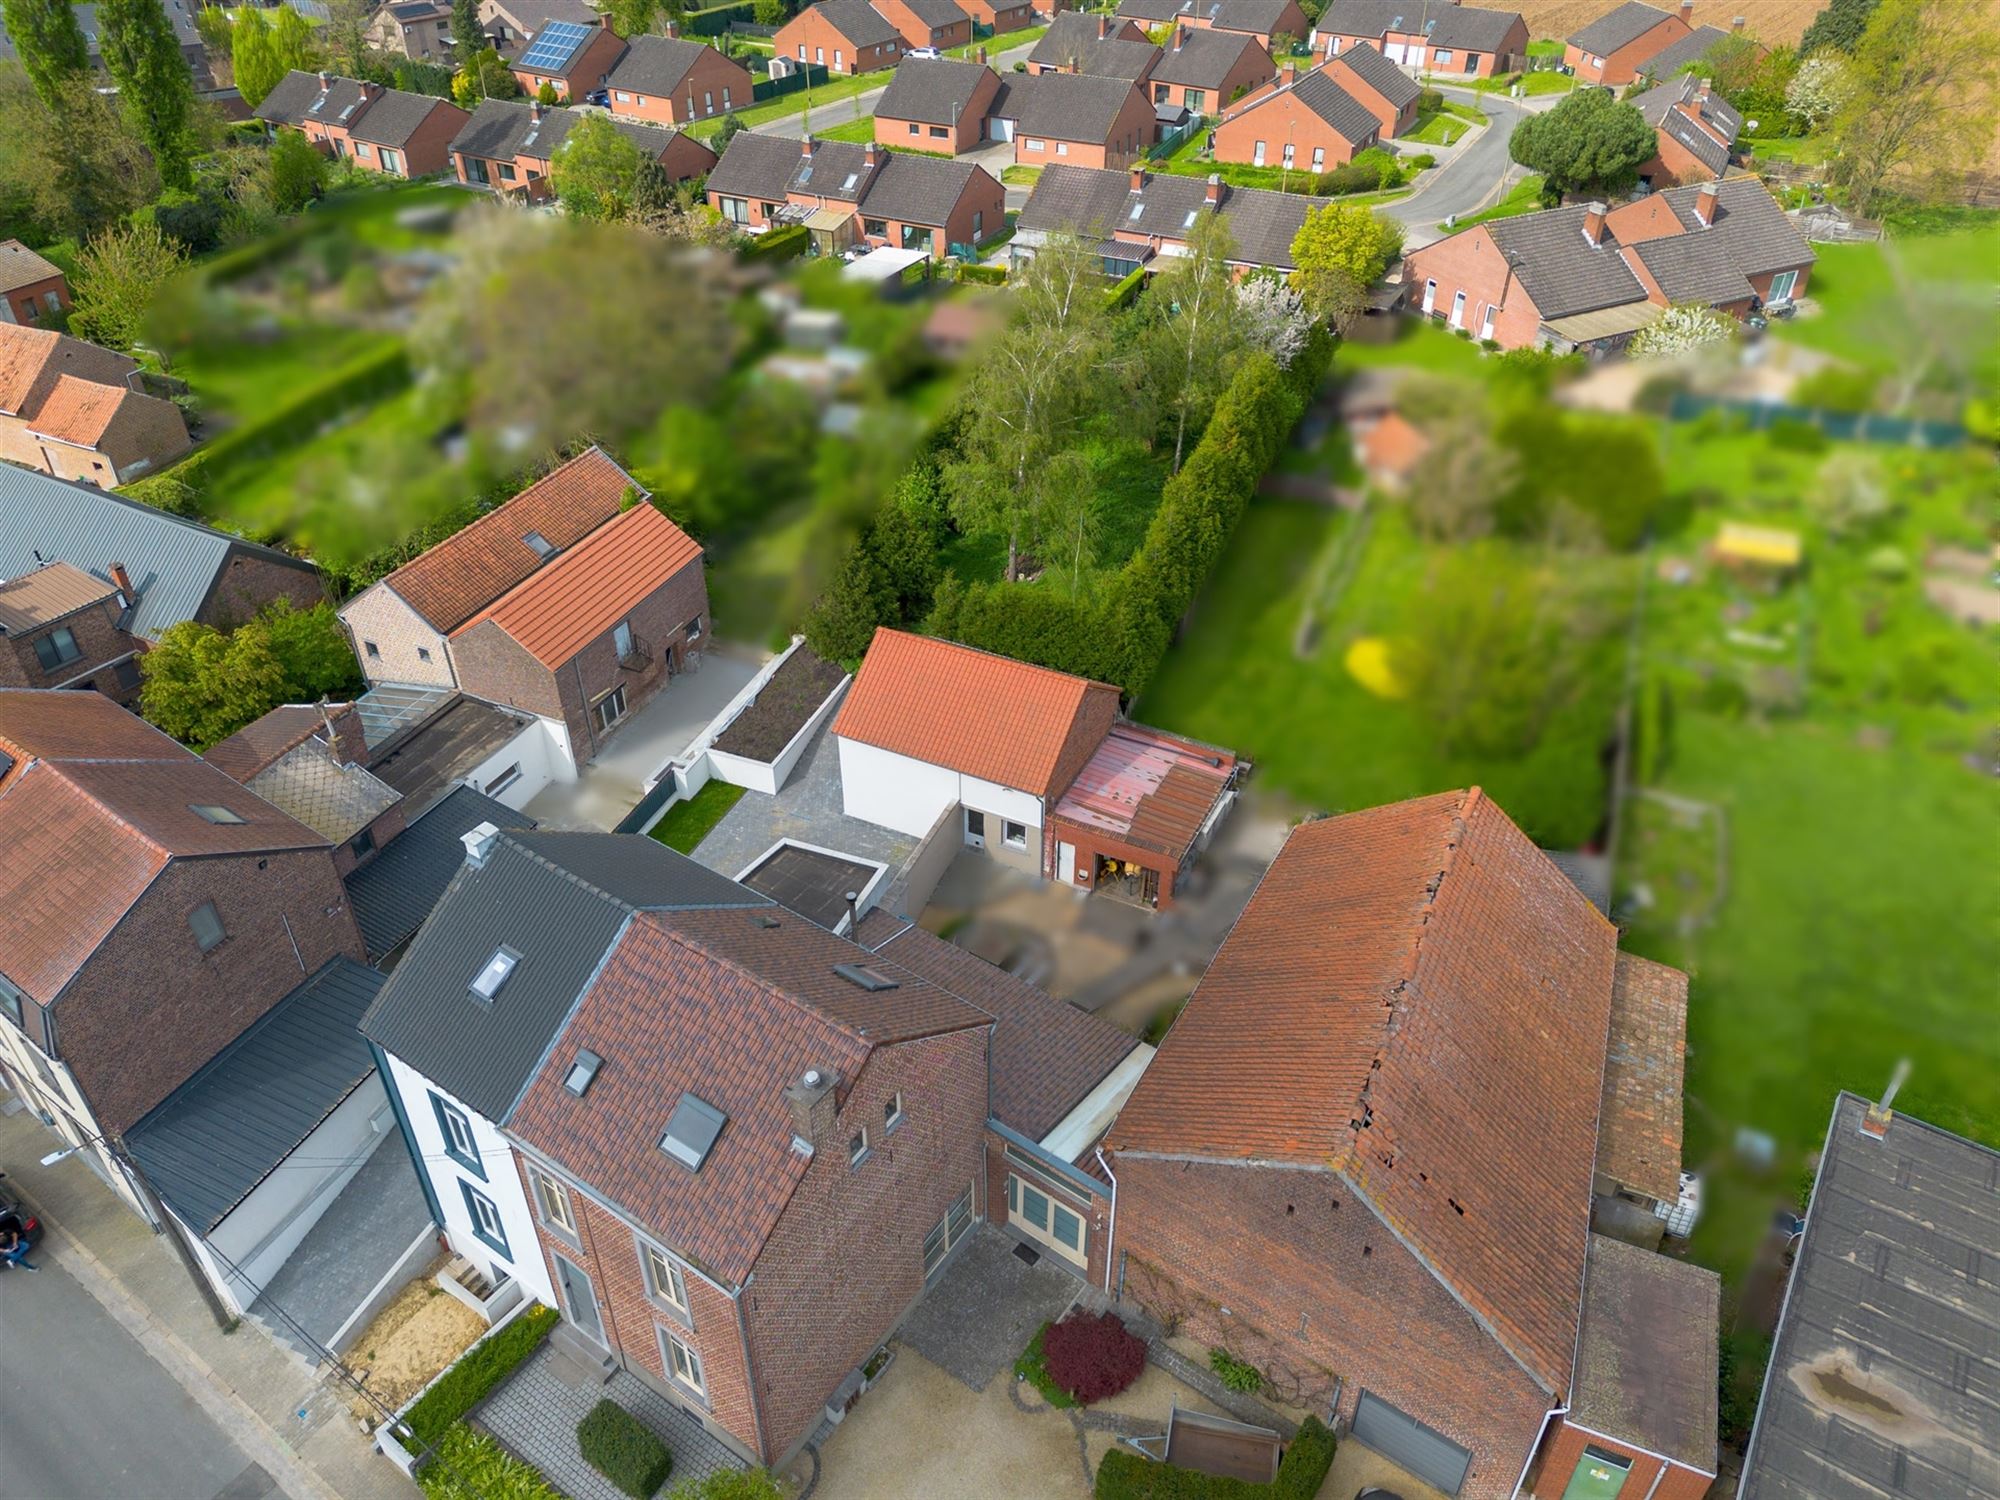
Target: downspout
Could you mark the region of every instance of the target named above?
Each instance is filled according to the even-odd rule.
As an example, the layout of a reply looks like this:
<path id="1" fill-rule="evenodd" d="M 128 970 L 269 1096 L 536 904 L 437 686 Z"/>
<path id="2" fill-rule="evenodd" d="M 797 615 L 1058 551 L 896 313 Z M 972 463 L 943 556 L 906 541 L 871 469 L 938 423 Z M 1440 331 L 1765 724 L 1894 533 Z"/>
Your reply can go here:
<path id="1" fill-rule="evenodd" d="M 1104 1155 L 1100 1146 L 1094 1149 L 1096 1160 L 1110 1179 L 1112 1189 L 1110 1215 L 1106 1238 L 1104 1288 L 1106 1294 L 1110 1293 L 1111 1275 L 1114 1262 L 1118 1185 L 1116 1177 Z"/>
<path id="2" fill-rule="evenodd" d="M 1531 1448 L 1512 1493 L 1516 1500 L 1521 1495 L 1529 1470 L 1538 1454 L 1552 1420 L 1567 1413 L 1569 1409 L 1566 1403 L 1551 1408 L 1544 1416 L 1535 1441 Z"/>

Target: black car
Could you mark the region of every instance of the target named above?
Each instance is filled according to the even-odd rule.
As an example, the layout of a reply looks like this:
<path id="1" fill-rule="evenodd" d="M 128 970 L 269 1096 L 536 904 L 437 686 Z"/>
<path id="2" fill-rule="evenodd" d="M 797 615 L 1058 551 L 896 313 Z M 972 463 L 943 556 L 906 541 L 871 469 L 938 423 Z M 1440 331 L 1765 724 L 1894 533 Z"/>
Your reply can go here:
<path id="1" fill-rule="evenodd" d="M 43 1239 L 44 1229 L 40 1219 L 26 1208 L 4 1183 L 0 1181 L 0 1227 L 14 1229 L 31 1248 Z"/>

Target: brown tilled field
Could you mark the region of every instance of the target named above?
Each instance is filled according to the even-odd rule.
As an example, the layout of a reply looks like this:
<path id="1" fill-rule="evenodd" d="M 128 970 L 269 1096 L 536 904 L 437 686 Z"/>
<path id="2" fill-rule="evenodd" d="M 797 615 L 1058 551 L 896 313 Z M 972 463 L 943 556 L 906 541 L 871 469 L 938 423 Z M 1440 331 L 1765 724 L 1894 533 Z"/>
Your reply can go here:
<path id="1" fill-rule="evenodd" d="M 1727 31 L 1736 15 L 1746 17 L 1745 33 L 1767 44 L 1795 43 L 1826 0 L 1697 0 L 1691 23 L 1697 27 L 1708 25 Z M 1520 7 L 1533 39 L 1563 39 L 1615 8 L 1623 0 L 1531 0 Z M 1651 0 L 1661 9 L 1674 10 L 1679 0 Z M 1502 7 L 1499 0 L 1480 0 L 1485 4 Z"/>

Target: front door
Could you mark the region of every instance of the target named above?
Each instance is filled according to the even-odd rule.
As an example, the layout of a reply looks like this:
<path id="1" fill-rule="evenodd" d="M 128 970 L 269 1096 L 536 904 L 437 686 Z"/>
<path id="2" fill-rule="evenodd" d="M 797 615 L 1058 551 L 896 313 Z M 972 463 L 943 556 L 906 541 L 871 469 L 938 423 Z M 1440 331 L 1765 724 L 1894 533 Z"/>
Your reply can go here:
<path id="1" fill-rule="evenodd" d="M 1587 1445 L 1563 1494 L 1563 1500 L 1617 1500 L 1630 1473 L 1632 1461 L 1629 1457 L 1592 1445 Z"/>
<path id="2" fill-rule="evenodd" d="M 604 1339 L 597 1301 L 591 1284 L 586 1274 L 559 1253 L 553 1256 L 565 1306 L 572 1324 L 596 1342 L 602 1344 Z"/>

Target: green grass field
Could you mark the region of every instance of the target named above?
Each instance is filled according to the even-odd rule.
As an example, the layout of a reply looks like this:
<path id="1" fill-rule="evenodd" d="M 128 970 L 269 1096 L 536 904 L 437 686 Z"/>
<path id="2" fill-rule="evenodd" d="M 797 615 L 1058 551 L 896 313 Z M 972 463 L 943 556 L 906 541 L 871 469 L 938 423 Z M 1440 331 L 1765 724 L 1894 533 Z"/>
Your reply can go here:
<path id="1" fill-rule="evenodd" d="M 650 837 L 683 854 L 691 854 L 744 794 L 745 788 L 721 781 L 711 780 L 691 797 L 672 805 L 648 833 Z"/>
<path id="2" fill-rule="evenodd" d="M 1537 211 L 1542 208 L 1541 197 L 1544 179 L 1538 174 L 1531 174 L 1517 183 L 1499 200 L 1489 207 L 1477 213 L 1460 218 L 1455 227 L 1462 228 L 1494 220 L 1513 217 Z"/>
<path id="3" fill-rule="evenodd" d="M 1401 138 L 1411 143 L 1448 146 L 1453 145 L 1471 129 L 1470 124 L 1446 111 L 1439 111 L 1428 116 Z"/>

